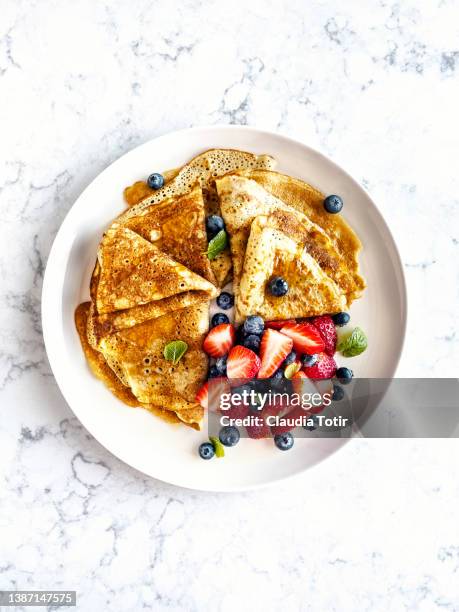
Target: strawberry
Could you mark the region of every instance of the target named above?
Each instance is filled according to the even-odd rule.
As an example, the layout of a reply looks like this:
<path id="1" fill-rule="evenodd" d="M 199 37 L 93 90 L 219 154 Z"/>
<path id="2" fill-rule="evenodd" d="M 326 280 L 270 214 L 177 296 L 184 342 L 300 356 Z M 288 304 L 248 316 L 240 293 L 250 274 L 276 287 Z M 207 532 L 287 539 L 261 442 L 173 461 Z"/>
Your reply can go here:
<path id="1" fill-rule="evenodd" d="M 324 315 L 313 318 L 311 322 L 318 330 L 323 340 L 325 345 L 324 352 L 331 356 L 336 352 L 337 336 L 336 328 L 332 318 L 328 315 Z"/>
<path id="2" fill-rule="evenodd" d="M 304 368 L 305 373 L 309 378 L 318 379 L 328 379 L 333 377 L 336 371 L 337 367 L 335 360 L 332 357 L 325 353 L 319 353 L 317 362 L 313 366 Z"/>
<path id="3" fill-rule="evenodd" d="M 213 412 L 217 412 L 220 407 L 220 399 L 223 394 L 230 394 L 231 389 L 228 381 L 229 380 L 223 377 L 218 377 L 206 382 L 199 390 L 196 395 L 196 401 L 205 409 L 209 409 Z"/>
<path id="4" fill-rule="evenodd" d="M 293 391 L 296 393 L 301 393 L 302 389 L 302 380 L 308 377 L 306 375 L 303 370 L 299 370 L 293 375 L 291 381 L 292 379 Z"/>
<path id="5" fill-rule="evenodd" d="M 288 322 L 281 328 L 280 332 L 293 340 L 293 346 L 296 351 L 300 353 L 315 354 L 323 351 L 325 347 L 324 342 L 317 328 L 311 324 L 306 322 L 300 323 L 292 323 Z"/>
<path id="6" fill-rule="evenodd" d="M 211 329 L 205 339 L 203 345 L 205 352 L 214 358 L 221 357 L 227 354 L 233 345 L 235 340 L 235 330 L 233 325 L 228 323 L 223 323 Z"/>
<path id="7" fill-rule="evenodd" d="M 269 328 L 279 330 L 286 324 L 289 323 L 294 323 L 296 322 L 293 318 L 292 320 L 276 321 L 265 322 L 265 328 Z"/>
<path id="8" fill-rule="evenodd" d="M 209 408 L 208 407 L 208 392 L 209 382 L 205 382 L 198 391 L 196 395 L 196 402 L 197 402 L 205 409 Z"/>
<path id="9" fill-rule="evenodd" d="M 243 346 L 237 345 L 230 350 L 227 361 L 227 377 L 233 379 L 250 379 L 255 377 L 260 368 L 261 362 L 259 357 L 251 350 Z"/>
<path id="10" fill-rule="evenodd" d="M 264 332 L 262 338 L 260 347 L 261 367 L 258 373 L 258 377 L 263 379 L 270 378 L 279 367 L 286 357 L 292 350 L 293 342 L 290 338 L 273 329 L 268 328 Z"/>
<path id="11" fill-rule="evenodd" d="M 278 423 L 280 424 L 271 426 L 271 431 L 272 435 L 276 435 L 288 432 L 296 428 L 296 424 L 282 423 Z M 290 411 L 281 418 L 286 419 L 293 421 L 298 418 L 304 417 L 307 413 L 305 411 L 301 406 L 297 406 Z"/>

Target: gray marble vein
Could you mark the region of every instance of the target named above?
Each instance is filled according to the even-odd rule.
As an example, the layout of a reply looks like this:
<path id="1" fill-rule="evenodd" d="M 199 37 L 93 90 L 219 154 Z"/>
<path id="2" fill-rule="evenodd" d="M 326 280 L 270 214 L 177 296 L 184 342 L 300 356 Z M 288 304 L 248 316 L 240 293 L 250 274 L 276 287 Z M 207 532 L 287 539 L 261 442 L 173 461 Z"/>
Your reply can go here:
<path id="1" fill-rule="evenodd" d="M 459 362 L 459 175 L 457 168 L 459 134 L 459 4 L 457 0 L 386 2 L 291 1 L 171 2 L 164 0 L 35 2 L 4 0 L 0 22 L 0 431 L 0 589 L 77 589 L 80 610 L 202 610 L 412 611 L 459 610 L 459 539 L 457 529 L 459 486 L 456 472 L 459 450 L 455 441 L 357 441 L 300 479 L 270 490 L 234 495 L 202 494 L 176 489 L 138 474 L 105 451 L 71 414 L 52 377 L 42 341 L 40 301 L 44 269 L 54 236 L 76 197 L 102 169 L 134 146 L 175 128 L 212 123 L 251 124 L 289 134 L 328 154 L 361 182 L 379 205 L 400 247 L 411 299 L 407 344 L 399 371 L 404 376 L 456 376 Z"/>

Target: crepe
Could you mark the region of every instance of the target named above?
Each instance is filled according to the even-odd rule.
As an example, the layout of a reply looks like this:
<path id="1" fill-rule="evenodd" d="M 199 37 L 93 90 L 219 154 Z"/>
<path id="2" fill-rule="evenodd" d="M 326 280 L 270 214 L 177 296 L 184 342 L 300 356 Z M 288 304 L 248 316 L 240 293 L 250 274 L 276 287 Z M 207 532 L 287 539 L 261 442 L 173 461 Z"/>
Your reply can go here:
<path id="1" fill-rule="evenodd" d="M 362 247 L 361 242 L 356 234 L 346 221 L 341 214 L 330 214 L 323 207 L 324 194 L 307 183 L 299 179 L 267 169 L 252 169 L 244 172 L 243 175 L 255 181 L 272 195 L 279 199 L 287 205 L 304 214 L 314 223 L 320 227 L 329 237 L 339 255 L 349 275 L 349 286 L 347 290 L 348 305 L 360 296 L 367 285 L 360 273 L 358 257 Z"/>
<path id="2" fill-rule="evenodd" d="M 174 311 L 157 318 L 105 337 L 99 350 L 121 380 L 131 389 L 133 394 L 142 405 L 154 406 L 175 412 L 180 420 L 190 424 L 199 424 L 203 416 L 203 409 L 195 400 L 196 393 L 206 378 L 208 366 L 208 359 L 201 346 L 209 327 L 208 310 L 208 303 L 204 302 L 197 306 Z M 163 351 L 166 343 L 178 339 L 187 343 L 188 348 L 184 355 L 176 365 L 164 359 Z"/>
<path id="3" fill-rule="evenodd" d="M 112 368 L 108 364 L 103 354 L 92 348 L 88 341 L 86 330 L 90 306 L 90 302 L 84 302 L 78 306 L 75 312 L 75 322 L 86 359 L 92 371 L 96 377 L 102 381 L 113 394 L 124 403 L 132 407 L 141 407 L 151 412 L 163 420 L 170 423 L 177 423 L 184 422 L 195 428 L 199 428 L 199 415 L 195 407 L 186 410 L 175 412 L 153 405 L 145 404 L 141 404 L 134 395 L 129 387 L 123 384 Z"/>
<path id="4" fill-rule="evenodd" d="M 343 255 L 339 253 L 331 237 L 320 227 L 311 221 L 307 216 L 273 196 L 260 186 L 257 182 L 239 174 L 233 174 L 215 180 L 220 199 L 222 212 L 229 235 L 233 262 L 233 288 L 236 300 L 236 319 L 239 323 L 246 314 L 251 314 L 244 305 L 244 297 L 240 289 L 240 283 L 243 272 L 243 266 L 252 223 L 257 216 L 267 216 L 266 223 L 274 229 L 279 229 L 303 246 L 325 274 L 335 283 L 337 289 L 344 298 L 339 300 L 341 307 L 346 307 L 355 296 L 356 286 L 354 275 L 348 269 Z M 338 299 L 329 299 L 327 312 L 336 312 Z M 259 265 L 264 265 L 262 260 Z"/>
<path id="5" fill-rule="evenodd" d="M 206 215 L 215 214 L 220 214 L 219 200 L 215 188 L 215 178 L 230 172 L 255 169 L 273 169 L 277 163 L 270 155 L 257 155 L 247 152 L 230 149 L 211 149 L 197 156 L 180 169 L 176 169 L 162 173 L 166 181 L 164 187 L 156 191 L 151 190 L 146 183 L 139 181 L 124 190 L 125 198 L 130 207 L 122 216 L 121 220 L 136 216 L 147 207 L 169 198 L 180 196 L 190 191 L 197 182 L 201 186 L 204 198 Z M 231 280 L 232 261 L 229 250 L 226 249 L 210 262 L 218 286 L 222 287 Z"/>
<path id="6" fill-rule="evenodd" d="M 275 227 L 266 216 L 258 216 L 253 220 L 245 254 L 245 258 L 239 288 L 237 307 L 239 316 L 244 318 L 250 315 L 260 315 L 266 320 L 285 320 L 300 317 L 307 317 L 341 311 L 345 305 L 346 300 L 340 288 L 322 268 L 313 256 L 309 254 L 304 242 L 297 239 L 302 233 L 288 232 L 289 225 Z M 288 282 L 289 290 L 285 297 L 274 297 L 268 287 L 270 278 L 280 276 Z"/>

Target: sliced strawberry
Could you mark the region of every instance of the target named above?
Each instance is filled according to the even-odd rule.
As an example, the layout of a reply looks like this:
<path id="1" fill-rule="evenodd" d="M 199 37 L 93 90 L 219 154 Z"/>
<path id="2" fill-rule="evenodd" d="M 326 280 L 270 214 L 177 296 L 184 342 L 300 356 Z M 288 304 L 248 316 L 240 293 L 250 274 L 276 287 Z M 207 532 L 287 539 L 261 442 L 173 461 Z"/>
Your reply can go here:
<path id="1" fill-rule="evenodd" d="M 202 385 L 202 386 L 199 390 L 196 395 L 196 402 L 198 402 L 206 411 L 208 407 L 208 393 L 209 383 L 207 382 Z"/>
<path id="2" fill-rule="evenodd" d="M 230 350 L 227 361 L 227 377 L 233 379 L 252 379 L 256 375 L 260 368 L 261 362 L 259 357 L 251 350 L 243 346 L 237 345 Z"/>
<path id="3" fill-rule="evenodd" d="M 297 406 L 290 411 L 286 414 L 282 416 L 282 419 L 288 420 L 292 422 L 298 418 L 306 417 L 307 413 L 301 406 Z M 271 431 L 272 435 L 276 435 L 288 432 L 296 428 L 295 424 L 289 423 L 280 423 L 276 425 L 271 426 Z"/>
<path id="4" fill-rule="evenodd" d="M 307 376 L 303 370 L 300 370 L 294 374 L 292 378 L 292 379 L 296 379 L 307 378 Z"/>
<path id="5" fill-rule="evenodd" d="M 332 318 L 328 315 L 324 315 L 313 318 L 311 322 L 318 330 L 324 342 L 325 346 L 324 350 L 328 355 L 333 356 L 336 351 L 337 338 L 337 334 L 335 325 Z"/>
<path id="6" fill-rule="evenodd" d="M 317 362 L 313 366 L 304 368 L 305 373 L 309 378 L 318 379 L 327 379 L 332 378 L 335 374 L 337 367 L 335 360 L 330 356 L 325 353 L 319 353 Z"/>
<path id="7" fill-rule="evenodd" d="M 213 412 L 217 412 L 220 411 L 221 401 L 221 397 L 225 394 L 229 395 L 231 392 L 231 388 L 228 379 L 224 377 L 218 377 L 208 380 L 208 409 Z"/>
<path id="8" fill-rule="evenodd" d="M 225 356 L 234 344 L 235 338 L 235 330 L 233 325 L 228 323 L 223 323 L 211 329 L 205 339 L 203 345 L 205 352 L 215 358 Z"/>
<path id="9" fill-rule="evenodd" d="M 325 347 L 324 342 L 317 328 L 311 324 L 306 322 L 301 323 L 287 323 L 281 328 L 280 332 L 293 340 L 293 347 L 298 353 L 315 354 L 323 351 Z"/>
<path id="10" fill-rule="evenodd" d="M 261 367 L 258 373 L 258 378 L 264 379 L 269 378 L 279 367 L 286 357 L 292 350 L 293 342 L 290 338 L 273 329 L 268 328 L 264 332 L 262 338 L 260 347 Z"/>
<path id="11" fill-rule="evenodd" d="M 288 323 L 294 323 L 296 322 L 293 318 L 292 320 L 276 321 L 265 322 L 265 328 L 269 328 L 277 330 L 280 330 L 282 327 Z"/>
<path id="12" fill-rule="evenodd" d="M 303 370 L 300 370 L 294 374 L 291 380 L 292 380 L 293 391 L 298 394 L 301 393 L 302 389 L 302 380 L 308 378 Z"/>

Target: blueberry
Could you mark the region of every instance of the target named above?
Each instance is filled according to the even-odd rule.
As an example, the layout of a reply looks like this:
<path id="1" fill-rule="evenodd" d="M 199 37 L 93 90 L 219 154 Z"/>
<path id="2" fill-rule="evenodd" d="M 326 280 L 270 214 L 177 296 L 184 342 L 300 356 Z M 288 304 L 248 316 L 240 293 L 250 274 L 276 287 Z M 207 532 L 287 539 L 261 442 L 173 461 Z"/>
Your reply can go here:
<path id="1" fill-rule="evenodd" d="M 218 372 L 218 376 L 225 376 L 226 374 L 227 356 L 222 356 L 224 357 L 220 357 L 217 359 L 214 367 L 216 368 Z"/>
<path id="2" fill-rule="evenodd" d="M 324 199 L 324 207 L 327 212 L 333 214 L 339 213 L 343 207 L 343 200 L 337 195 L 330 195 Z"/>
<path id="3" fill-rule="evenodd" d="M 280 434 L 274 436 L 274 441 L 278 449 L 284 451 L 288 450 L 293 447 L 294 439 L 291 433 L 287 432 L 286 433 Z"/>
<path id="4" fill-rule="evenodd" d="M 334 384 L 336 385 L 333 385 L 333 389 L 332 400 L 335 401 L 339 401 L 343 399 L 344 395 L 344 391 L 342 387 L 338 385 Z"/>
<path id="5" fill-rule="evenodd" d="M 214 314 L 211 320 L 211 326 L 214 327 L 221 324 L 230 323 L 229 319 L 227 315 L 223 313 L 218 313 Z"/>
<path id="6" fill-rule="evenodd" d="M 284 379 L 284 374 L 282 369 L 277 369 L 271 377 L 273 379 Z"/>
<path id="7" fill-rule="evenodd" d="M 284 296 L 288 292 L 289 288 L 287 281 L 281 277 L 277 276 L 271 279 L 269 283 L 269 289 L 273 296 L 278 297 Z"/>
<path id="8" fill-rule="evenodd" d="M 307 420 L 313 422 L 313 424 L 307 424 L 303 426 L 303 428 L 309 431 L 313 431 L 317 428 L 318 424 L 317 417 L 315 416 L 309 416 Z"/>
<path id="9" fill-rule="evenodd" d="M 345 385 L 350 383 L 353 377 L 353 371 L 346 367 L 341 367 L 337 369 L 336 373 L 336 377 L 340 382 L 340 383 Z"/>
<path id="10" fill-rule="evenodd" d="M 257 353 L 260 347 L 261 340 L 259 336 L 254 334 L 250 334 L 243 339 L 243 346 Z"/>
<path id="11" fill-rule="evenodd" d="M 222 292 L 217 298 L 217 303 L 218 307 L 224 309 L 222 310 L 227 310 L 231 308 L 234 304 L 234 296 L 231 294 L 227 292 Z"/>
<path id="12" fill-rule="evenodd" d="M 317 354 L 310 355 L 306 354 L 302 356 L 302 362 L 304 367 L 311 367 L 316 364 L 316 363 L 318 359 Z"/>
<path id="13" fill-rule="evenodd" d="M 218 233 L 225 228 L 224 221 L 220 216 L 216 215 L 210 215 L 206 220 L 206 228 L 209 235 L 213 237 Z"/>
<path id="14" fill-rule="evenodd" d="M 209 370 L 208 378 L 214 378 L 218 377 L 222 375 L 216 365 L 212 365 Z"/>
<path id="15" fill-rule="evenodd" d="M 240 433 L 236 426 L 224 426 L 220 431 L 219 436 L 220 442 L 225 446 L 230 447 L 235 446 L 239 442 L 240 438 Z"/>
<path id="16" fill-rule="evenodd" d="M 199 454 L 202 459 L 208 460 L 212 458 L 215 454 L 215 452 L 214 448 L 212 444 L 208 442 L 204 443 L 202 443 L 199 447 Z"/>
<path id="17" fill-rule="evenodd" d="M 257 315 L 248 316 L 243 325 L 244 334 L 248 335 L 253 334 L 258 335 L 262 335 L 264 328 L 264 323 L 263 318 Z"/>
<path id="18" fill-rule="evenodd" d="M 292 363 L 296 360 L 297 356 L 296 352 L 293 349 L 287 356 L 284 360 L 282 365 L 285 366 L 286 366 Z"/>
<path id="19" fill-rule="evenodd" d="M 147 182 L 148 186 L 152 189 L 157 190 L 164 186 L 164 178 L 161 174 L 157 173 L 153 173 L 148 177 Z"/>
<path id="20" fill-rule="evenodd" d="M 350 316 L 348 313 L 344 312 L 340 312 L 332 316 L 333 322 L 334 320 L 335 325 L 340 326 L 340 327 L 346 325 L 350 320 Z"/>

